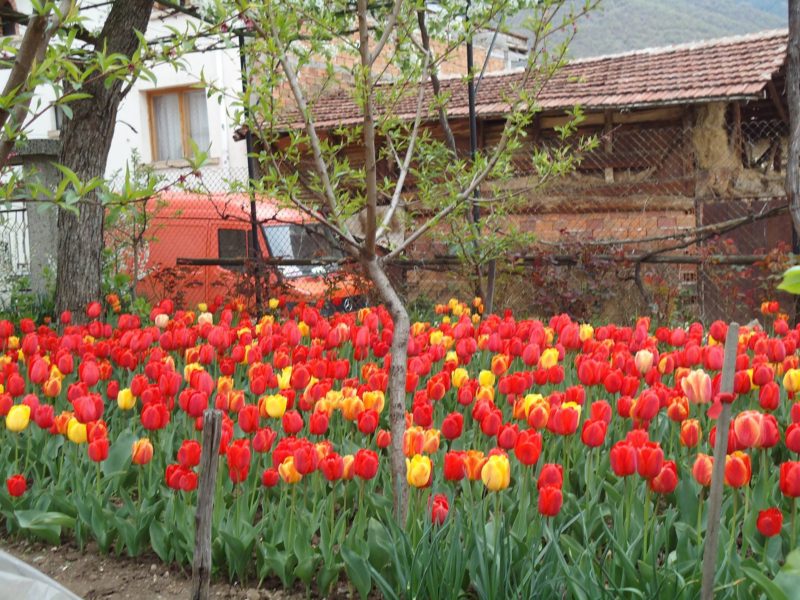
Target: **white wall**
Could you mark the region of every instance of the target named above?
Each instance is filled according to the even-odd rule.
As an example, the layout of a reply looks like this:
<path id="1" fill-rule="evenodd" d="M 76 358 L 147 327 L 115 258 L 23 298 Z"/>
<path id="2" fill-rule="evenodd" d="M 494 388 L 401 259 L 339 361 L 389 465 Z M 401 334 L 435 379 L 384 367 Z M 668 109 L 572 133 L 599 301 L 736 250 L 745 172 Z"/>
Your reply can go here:
<path id="1" fill-rule="evenodd" d="M 123 170 L 136 149 L 144 162 L 151 163 L 153 159 L 148 102 L 148 92 L 156 89 L 197 84 L 203 74 L 206 80 L 226 90 L 237 91 L 241 89 L 241 75 L 238 52 L 235 48 L 185 55 L 181 60 L 186 66 L 186 71 L 169 64 L 159 64 L 153 70 L 158 83 L 140 78 L 120 105 L 115 132 L 108 159 L 106 175 L 110 177 Z M 203 169 L 203 178 L 211 184 L 221 186 L 224 178 L 246 179 L 247 167 L 245 143 L 233 141 L 233 128 L 229 122 L 230 98 L 224 98 L 221 104 L 216 96 L 207 100 L 211 159 L 208 166 Z M 168 13 L 155 9 L 147 30 L 148 40 L 171 34 L 167 26 L 184 29 L 188 17 L 181 15 L 166 17 Z M 54 111 L 50 111 L 33 123 L 29 131 L 29 138 L 57 136 Z M 101 28 L 109 6 L 86 11 L 86 29 L 95 30 Z M 170 178 L 174 177 L 176 163 L 156 163 L 159 172 Z M 17 0 L 17 11 L 30 13 L 30 0 Z M 52 91 L 40 87 L 39 96 L 42 103 L 53 99 Z M 9 73 L 0 71 L 0 86 L 4 83 Z M 84 3 L 94 4 L 93 0 L 83 0 Z"/>

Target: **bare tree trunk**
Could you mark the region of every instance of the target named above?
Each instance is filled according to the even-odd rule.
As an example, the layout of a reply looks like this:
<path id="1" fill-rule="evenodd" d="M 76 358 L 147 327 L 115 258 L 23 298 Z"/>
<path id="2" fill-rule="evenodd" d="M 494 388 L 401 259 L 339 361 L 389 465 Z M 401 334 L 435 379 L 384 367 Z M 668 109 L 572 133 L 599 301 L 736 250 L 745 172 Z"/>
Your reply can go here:
<path id="1" fill-rule="evenodd" d="M 388 385 L 390 408 L 391 440 L 390 454 L 394 507 L 394 514 L 399 523 L 404 523 L 406 516 L 408 490 L 404 475 L 406 470 L 403 448 L 403 439 L 405 432 L 407 356 L 410 331 L 410 319 L 404 303 L 397 293 L 378 259 L 372 258 L 362 263 L 369 277 L 376 287 L 393 320 L 394 326 L 392 342 L 390 350 L 391 362 Z"/>
<path id="2" fill-rule="evenodd" d="M 82 317 L 82 310 L 88 302 L 99 299 L 101 292 L 101 257 L 104 244 L 104 208 L 97 194 L 92 193 L 81 199 L 79 216 L 59 209 L 56 302 L 57 312 L 70 309 L 78 319 Z M 66 122 L 63 133 L 60 162 L 76 173 L 81 181 L 103 176 L 116 124 L 118 106 L 124 95 L 122 80 L 116 80 L 108 89 L 101 78 L 88 84 L 82 90 L 92 96 L 72 103 L 73 118 Z M 154 0 L 115 0 L 99 37 L 99 47 L 105 47 L 106 54 L 119 53 L 131 57 L 139 45 L 135 31 L 146 32 Z"/>
<path id="3" fill-rule="evenodd" d="M 789 141 L 786 181 L 785 185 L 795 232 L 800 237 L 800 0 L 789 0 L 789 36 L 787 50 L 787 59 L 786 82 L 789 118 L 790 122 Z"/>

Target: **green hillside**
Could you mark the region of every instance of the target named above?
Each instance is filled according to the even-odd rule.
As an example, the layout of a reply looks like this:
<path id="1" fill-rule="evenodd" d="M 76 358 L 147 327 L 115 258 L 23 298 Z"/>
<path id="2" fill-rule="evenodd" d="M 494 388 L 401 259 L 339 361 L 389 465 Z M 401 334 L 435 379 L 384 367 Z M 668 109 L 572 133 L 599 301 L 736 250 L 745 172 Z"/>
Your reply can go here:
<path id="1" fill-rule="evenodd" d="M 573 41 L 570 54 L 574 57 L 592 56 L 747 33 L 786 26 L 787 0 L 603 0 L 599 9 L 579 22 L 578 33 Z M 526 15 L 520 14 L 510 24 L 512 28 L 520 30 Z"/>

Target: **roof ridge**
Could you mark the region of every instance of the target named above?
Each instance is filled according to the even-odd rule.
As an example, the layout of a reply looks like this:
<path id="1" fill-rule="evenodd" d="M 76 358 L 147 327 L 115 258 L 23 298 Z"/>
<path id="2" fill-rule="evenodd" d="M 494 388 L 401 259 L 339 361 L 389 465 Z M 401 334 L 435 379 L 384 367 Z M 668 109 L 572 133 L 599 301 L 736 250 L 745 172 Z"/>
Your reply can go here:
<path id="1" fill-rule="evenodd" d="M 656 46 L 640 49 L 569 60 L 567 64 L 571 65 L 639 55 L 652 55 L 665 54 L 678 51 L 700 49 L 770 39 L 782 36 L 788 36 L 788 28 L 779 28 L 750 33 L 711 38 L 662 46 Z"/>

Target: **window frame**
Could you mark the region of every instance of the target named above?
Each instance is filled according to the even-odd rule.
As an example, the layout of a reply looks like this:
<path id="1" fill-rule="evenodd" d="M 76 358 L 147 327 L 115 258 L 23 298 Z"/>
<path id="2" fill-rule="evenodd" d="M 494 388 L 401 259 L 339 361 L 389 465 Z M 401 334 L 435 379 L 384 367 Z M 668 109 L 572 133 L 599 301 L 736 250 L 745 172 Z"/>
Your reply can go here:
<path id="1" fill-rule="evenodd" d="M 3 37 L 13 37 L 19 35 L 19 24 L 15 21 L 10 21 L 6 22 L 0 15 L 0 35 Z M 12 0 L 2 0 L 0 3 L 0 9 L 5 8 L 9 9 L 12 12 L 17 12 L 16 3 Z M 14 31 L 9 33 L 4 30 L 8 27 L 11 27 Z"/>
<path id="2" fill-rule="evenodd" d="M 185 85 L 166 88 L 160 88 L 146 91 L 147 98 L 150 141 L 152 162 L 185 161 L 190 154 L 191 147 L 189 143 L 191 134 L 186 106 L 186 95 L 198 91 L 206 93 L 206 88 L 192 85 Z M 158 142 L 154 104 L 154 98 L 169 95 L 178 95 L 178 104 L 180 116 L 182 156 L 178 158 L 163 158 L 158 155 Z M 206 117 L 209 136 L 209 144 L 211 144 L 211 128 L 208 119 L 208 108 L 206 103 Z"/>

